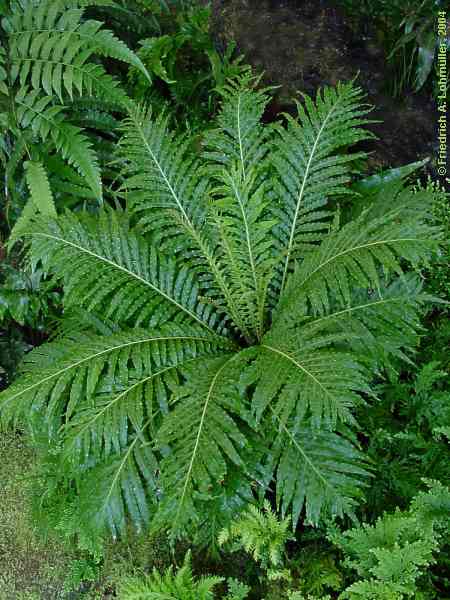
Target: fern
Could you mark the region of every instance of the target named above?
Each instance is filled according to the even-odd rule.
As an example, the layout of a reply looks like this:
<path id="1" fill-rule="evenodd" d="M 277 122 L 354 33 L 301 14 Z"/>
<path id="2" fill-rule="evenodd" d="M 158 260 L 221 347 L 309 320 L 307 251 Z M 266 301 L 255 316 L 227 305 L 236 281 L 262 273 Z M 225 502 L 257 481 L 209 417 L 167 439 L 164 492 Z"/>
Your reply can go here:
<path id="1" fill-rule="evenodd" d="M 0 396 L 3 419 L 27 419 L 33 428 L 46 429 L 55 448 L 55 476 L 78 493 L 80 517 L 102 531 L 108 525 L 115 535 L 123 531 L 128 517 L 139 527 L 169 528 L 175 536 L 196 530 L 212 537 L 271 487 L 283 517 L 315 524 L 329 517 L 354 513 L 372 470 L 356 441 L 354 411 L 373 396 L 371 381 L 394 357 L 405 357 L 418 338 L 418 307 L 428 299 L 416 278 L 403 272 L 426 261 L 436 249 L 439 231 L 427 221 L 426 206 L 432 191 L 417 194 L 397 183 L 384 189 L 384 203 L 371 204 L 355 222 L 341 223 L 334 202 L 346 189 L 356 155 L 338 153 L 343 146 L 364 139 L 365 109 L 358 89 L 349 84 L 319 93 L 316 101 L 305 99 L 306 110 L 299 106 L 299 119 L 274 127 L 260 124 L 269 95 L 246 76 L 225 86 L 222 110 L 213 129 L 205 136 L 203 156 L 194 155 L 187 139 L 171 132 L 167 115 L 152 116 L 151 109 L 129 105 L 118 148 L 125 211 L 105 209 L 96 214 L 32 215 L 17 226 L 12 240 L 25 239 L 33 262 L 39 262 L 63 288 L 66 320 L 57 339 L 28 354 L 21 378 Z M 62 109 L 32 96 L 42 112 L 57 120 Z M 38 122 L 35 129 L 51 135 L 50 126 Z M 75 327 L 71 311 L 86 315 Z"/>
<path id="2" fill-rule="evenodd" d="M 7 165 L 11 180 L 25 153 L 30 161 L 44 163 L 49 153 L 58 153 L 85 181 L 98 201 L 102 201 L 102 185 L 97 155 L 91 141 L 83 128 L 79 127 L 72 122 L 71 105 L 77 98 L 94 96 L 105 99 L 114 104 L 115 110 L 123 111 L 125 105 L 129 100 L 117 81 L 106 72 L 99 59 L 103 57 L 116 59 L 134 67 L 149 78 L 147 71 L 138 57 L 120 40 L 111 32 L 102 28 L 101 22 L 83 18 L 86 6 L 107 3 L 60 0 L 27 0 L 23 2 L 13 1 L 2 22 L 3 36 L 5 44 L 1 52 L 1 65 L 0 75 L 4 83 L 1 92 L 8 96 L 7 123 L 7 136 L 11 138 L 21 151 L 22 156 Z"/>
<path id="3" fill-rule="evenodd" d="M 56 210 L 49 183 L 44 169 L 41 163 L 25 163 L 27 181 L 30 191 L 32 200 L 36 209 L 44 215 L 51 217 L 56 217 Z"/>
<path id="4" fill-rule="evenodd" d="M 264 501 L 263 512 L 253 506 L 227 529 L 223 529 L 219 535 L 219 544 L 222 546 L 232 542 L 234 551 L 242 548 L 252 556 L 254 560 L 261 563 L 261 568 L 266 569 L 269 579 L 290 579 L 288 569 L 282 569 L 284 561 L 285 544 L 290 538 L 288 531 L 290 527 L 290 520 L 286 518 L 281 521 L 278 520 L 276 515 L 271 509 L 269 501 Z"/>
<path id="5" fill-rule="evenodd" d="M 141 600 L 145 598 L 149 600 L 213 600 L 214 596 L 212 590 L 216 586 L 224 579 L 220 577 L 205 577 L 195 582 L 192 573 L 190 556 L 189 552 L 185 558 L 183 566 L 174 574 L 171 566 L 164 575 L 160 575 L 155 569 L 152 575 L 142 580 L 136 579 L 130 580 L 123 583 L 119 592 L 119 597 L 123 600 Z"/>
<path id="6" fill-rule="evenodd" d="M 373 526 L 367 525 L 347 531 L 342 534 L 332 534 L 331 538 L 346 554 L 345 566 L 355 569 L 361 579 L 347 588 L 339 597 L 343 599 L 387 599 L 400 600 L 404 598 L 419 597 L 420 591 L 420 580 L 426 567 L 435 562 L 434 554 L 443 542 L 442 536 L 448 530 L 450 497 L 448 488 L 437 482 L 429 481 L 429 491 L 420 493 L 413 501 L 409 511 L 402 512 L 398 510 L 393 514 L 384 514 Z"/>

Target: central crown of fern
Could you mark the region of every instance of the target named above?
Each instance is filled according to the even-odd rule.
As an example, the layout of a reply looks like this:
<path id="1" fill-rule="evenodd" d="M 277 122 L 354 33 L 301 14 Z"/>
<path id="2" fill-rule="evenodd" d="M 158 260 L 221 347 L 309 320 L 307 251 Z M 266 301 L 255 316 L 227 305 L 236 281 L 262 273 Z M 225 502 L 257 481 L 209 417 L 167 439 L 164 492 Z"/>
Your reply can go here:
<path id="1" fill-rule="evenodd" d="M 287 123 L 265 126 L 260 122 L 269 96 L 248 78 L 225 87 L 223 105 L 214 129 L 205 134 L 203 156 L 195 155 L 188 140 L 171 133 L 166 115 L 155 118 L 146 108 L 130 108 L 119 149 L 126 211 L 104 210 L 100 215 L 74 214 L 35 217 L 22 222 L 14 234 L 30 241 L 31 259 L 40 260 L 63 286 L 67 322 L 57 339 L 29 353 L 20 379 L 0 396 L 4 419 L 22 417 L 44 429 L 57 450 L 60 479 L 73 481 L 78 493 L 80 517 L 121 532 L 129 515 L 139 527 L 149 522 L 178 531 L 206 524 L 216 532 L 272 485 L 282 512 L 291 514 L 294 525 L 303 513 L 308 522 L 317 523 L 321 516 L 352 513 L 370 473 L 352 433 L 353 409 L 367 398 L 371 377 L 415 339 L 416 306 L 422 297 L 416 280 L 401 275 L 403 265 L 416 265 L 431 252 L 436 234 L 425 222 L 426 197 L 394 184 L 352 222 L 341 224 L 332 198 L 351 193 L 348 184 L 358 154 L 348 152 L 347 147 L 369 137 L 361 91 L 350 84 L 320 92 L 315 102 L 306 96 L 296 118 L 286 116 Z M 68 315 L 76 308 L 76 327 Z"/>

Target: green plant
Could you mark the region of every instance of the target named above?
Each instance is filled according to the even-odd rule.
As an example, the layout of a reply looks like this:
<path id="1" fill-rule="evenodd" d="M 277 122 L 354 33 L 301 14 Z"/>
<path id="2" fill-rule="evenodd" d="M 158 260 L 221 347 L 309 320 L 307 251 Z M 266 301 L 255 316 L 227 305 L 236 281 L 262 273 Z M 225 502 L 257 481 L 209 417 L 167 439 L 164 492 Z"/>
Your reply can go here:
<path id="1" fill-rule="evenodd" d="M 120 147 L 127 212 L 106 209 L 98 215 L 68 214 L 53 219 L 39 214 L 16 227 L 15 236 L 29 241 L 31 259 L 42 264 L 64 288 L 64 309 L 79 308 L 78 327 L 30 353 L 22 365 L 22 377 L 0 396 L 2 420 L 23 418 L 46 437 L 52 452 L 54 489 L 75 496 L 79 523 L 88 523 L 98 532 L 109 526 L 115 536 L 125 529 L 128 514 L 137 527 L 169 528 L 174 536 L 197 530 L 209 541 L 273 482 L 281 512 L 313 524 L 326 517 L 354 513 L 371 472 L 354 436 L 354 409 L 370 399 L 372 376 L 417 342 L 417 307 L 425 298 L 415 277 L 402 275 L 402 267 L 417 266 L 435 251 L 439 231 L 427 222 L 425 208 L 433 196 L 428 190 L 417 194 L 399 185 L 387 188 L 382 202 L 373 204 L 352 222 L 341 225 L 334 198 L 347 192 L 355 154 L 337 151 L 370 136 L 362 128 L 368 108 L 361 104 L 361 91 L 350 84 L 324 90 L 298 107 L 298 119 L 287 117 L 287 125 L 263 126 L 260 120 L 269 97 L 246 79 L 225 86 L 223 105 L 214 129 L 205 136 L 203 159 L 190 152 L 189 141 L 170 132 L 165 115 L 154 118 L 146 108 L 130 108 Z"/>
<path id="2" fill-rule="evenodd" d="M 288 593 L 288 600 L 331 600 L 331 597 L 327 595 L 328 596 L 321 596 L 320 598 L 316 596 L 309 595 L 309 594 L 305 596 L 302 592 L 297 591 L 293 591 Z"/>
<path id="3" fill-rule="evenodd" d="M 219 577 L 204 577 L 198 580 L 194 579 L 191 567 L 190 553 L 188 553 L 185 558 L 183 566 L 174 574 L 172 565 L 162 576 L 155 569 L 151 576 L 144 578 L 134 578 L 123 582 L 119 589 L 118 596 L 120 600 L 164 600 L 168 599 L 185 600 L 213 600 L 213 588 L 219 584 L 224 579 Z"/>
<path id="4" fill-rule="evenodd" d="M 421 592 L 420 579 L 424 577 L 425 569 L 435 561 L 434 556 L 439 548 L 445 541 L 444 537 L 450 523 L 450 490 L 438 482 L 429 482 L 430 491 L 420 493 L 413 501 L 409 510 L 404 512 L 398 511 L 392 514 L 385 514 L 372 526 L 366 525 L 347 531 L 342 534 L 332 534 L 331 539 L 346 554 L 345 565 L 356 571 L 361 580 L 349 586 L 339 597 L 343 599 L 362 599 L 399 600 L 410 597 L 422 598 Z"/>
<path id="5" fill-rule="evenodd" d="M 400 96 L 407 88 L 412 89 L 416 92 L 423 88 L 428 81 L 438 63 L 439 38 L 437 28 L 437 17 L 440 11 L 445 11 L 445 3 L 441 0 L 414 0 L 407 2 L 400 0 L 338 0 L 347 11 L 350 17 L 356 18 L 358 29 L 364 28 L 364 23 L 370 23 L 372 32 L 377 36 L 379 43 L 383 45 L 390 70 L 388 85 L 391 93 L 395 96 Z M 449 40 L 447 35 L 446 42 L 448 48 Z"/>
<path id="6" fill-rule="evenodd" d="M 78 590 L 81 585 L 91 584 L 97 581 L 101 572 L 99 564 L 89 556 L 81 558 L 77 558 L 71 561 L 68 566 L 68 571 L 64 583 L 64 589 L 69 592 Z"/>
<path id="7" fill-rule="evenodd" d="M 60 294 L 46 277 L 42 269 L 36 266 L 31 266 L 26 270 L 20 270 L 17 265 L 18 257 L 14 255 L 4 259 L 0 266 L 0 388 L 6 387 L 6 383 L 12 380 L 16 368 L 25 353 L 46 338 L 46 330 L 52 320 L 57 317 L 60 300 Z"/>
<path id="8" fill-rule="evenodd" d="M 0 109 L 3 128 L 0 143 L 0 157 L 4 168 L 5 206 L 1 209 L 8 221 L 11 211 L 24 205 L 24 185 L 20 183 L 24 168 L 32 198 L 26 209 L 28 215 L 35 209 L 51 215 L 55 211 L 53 203 L 43 202 L 50 199 L 48 176 L 53 190 L 66 197 L 64 205 L 91 199 L 102 202 L 103 192 L 98 155 L 102 148 L 101 139 L 103 134 L 103 146 L 114 138 L 113 130 L 117 124 L 113 111 L 123 111 L 127 97 L 117 81 L 106 72 L 100 59 L 115 59 L 134 66 L 149 77 L 140 60 L 127 46 L 96 20 L 84 18 L 85 7 L 112 3 L 100 0 L 28 0 L 21 2 L 14 0 L 1 6 L 1 20 L 2 43 L 0 54 Z M 93 136 L 89 130 L 97 129 L 97 135 Z"/>
<path id="9" fill-rule="evenodd" d="M 415 5 L 402 10 L 405 14 L 397 26 L 401 33 L 392 48 L 387 59 L 393 62 L 397 75 L 393 80 L 393 92 L 395 96 L 400 95 L 407 86 L 411 87 L 416 91 L 420 90 L 434 71 L 433 67 L 438 64 L 437 60 L 439 47 L 439 37 L 436 24 L 439 10 L 443 8 L 443 2 L 432 0 L 423 0 Z M 445 43 L 449 46 L 449 41 L 446 37 Z"/>
<path id="10" fill-rule="evenodd" d="M 229 528 L 222 530 L 219 535 L 219 545 L 223 546 L 231 543 L 233 551 L 243 549 L 252 556 L 254 560 L 260 564 L 262 569 L 267 571 L 267 578 L 272 579 L 289 579 L 289 571 L 283 568 L 285 561 L 285 543 L 292 538 L 288 531 L 290 527 L 290 519 L 286 518 L 280 521 L 270 507 L 270 503 L 266 499 L 262 511 L 255 506 L 251 506 L 242 514 L 238 520 L 232 522 Z"/>
<path id="11" fill-rule="evenodd" d="M 202 134 L 210 121 L 210 115 L 215 114 L 220 100 L 219 92 L 228 79 L 233 79 L 244 73 L 249 68 L 241 64 L 242 58 L 233 59 L 234 45 L 230 44 L 222 55 L 217 51 L 210 32 L 210 7 L 195 6 L 179 12 L 171 21 L 172 29 L 167 33 L 141 39 L 139 43 L 141 47 L 137 54 L 154 80 L 154 85 L 149 87 L 145 76 L 138 68 L 132 68 L 129 75 L 134 99 L 150 101 L 153 106 L 167 106 L 167 96 L 178 127 L 194 133 Z"/>
<path id="12" fill-rule="evenodd" d="M 301 589 L 305 595 L 316 596 L 322 596 L 325 592 L 330 591 L 336 592 L 342 590 L 343 582 L 343 575 L 337 560 L 336 552 L 330 550 L 325 544 L 321 535 L 320 537 L 322 544 L 317 545 L 303 534 L 298 540 L 302 545 L 302 549 L 289 561 L 289 566 L 293 575 L 293 587 Z"/>
<path id="13" fill-rule="evenodd" d="M 448 266 L 450 259 L 450 193 L 445 191 L 444 187 L 439 185 L 439 183 L 429 180 L 423 185 L 418 184 L 417 190 L 428 189 L 434 193 L 435 201 L 432 208 L 431 221 L 438 224 L 442 227 L 444 243 L 439 254 L 435 259 L 425 274 L 427 289 L 433 294 L 445 301 L 450 303 L 450 276 Z M 443 312 L 448 311 L 448 305 L 441 307 Z"/>

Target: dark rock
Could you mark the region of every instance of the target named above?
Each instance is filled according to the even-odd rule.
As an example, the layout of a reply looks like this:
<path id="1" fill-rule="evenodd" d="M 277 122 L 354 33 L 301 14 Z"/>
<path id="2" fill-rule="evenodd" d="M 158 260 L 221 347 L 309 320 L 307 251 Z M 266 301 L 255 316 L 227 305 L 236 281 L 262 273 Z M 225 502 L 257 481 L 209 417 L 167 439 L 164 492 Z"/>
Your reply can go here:
<path id="1" fill-rule="evenodd" d="M 376 119 L 382 119 L 384 123 L 371 126 L 380 139 L 370 143 L 366 149 L 375 152 L 371 158 L 372 166 L 397 166 L 431 154 L 435 135 L 435 114 L 432 101 L 424 94 L 408 94 L 405 98 L 393 99 L 385 92 L 387 67 L 383 50 L 377 42 L 377 32 L 355 30 L 347 16 L 329 0 L 212 0 L 213 32 L 220 48 L 233 40 L 237 43 L 237 50 L 259 72 L 264 71 L 264 81 L 268 84 L 281 86 L 276 95 L 272 112 L 277 108 L 292 110 L 292 99 L 299 96 L 298 91 L 314 95 L 319 87 L 357 78 L 358 82 L 368 94 L 368 102 L 377 107 L 371 116 Z"/>

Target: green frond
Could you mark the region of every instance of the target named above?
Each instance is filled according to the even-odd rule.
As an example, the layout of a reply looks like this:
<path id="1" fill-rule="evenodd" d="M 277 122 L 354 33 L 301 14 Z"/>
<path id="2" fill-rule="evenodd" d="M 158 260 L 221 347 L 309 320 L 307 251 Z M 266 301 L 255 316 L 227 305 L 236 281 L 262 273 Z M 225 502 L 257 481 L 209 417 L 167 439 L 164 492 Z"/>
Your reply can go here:
<path id="1" fill-rule="evenodd" d="M 223 581 L 223 577 L 203 577 L 197 580 L 193 576 L 191 564 L 190 553 L 186 554 L 183 565 L 175 574 L 172 565 L 162 576 L 155 568 L 152 574 L 142 579 L 135 578 L 126 580 L 121 586 L 119 590 L 119 600 L 140 600 L 144 599 L 149 600 L 214 600 L 213 588 Z"/>
<path id="2" fill-rule="evenodd" d="M 214 219 L 219 235 L 219 241 L 223 254 L 226 258 L 225 267 L 231 293 L 248 330 L 255 339 L 261 339 L 267 317 L 266 310 L 266 298 L 275 263 L 273 255 L 273 243 L 269 234 L 275 222 L 261 218 L 267 206 L 264 186 L 254 189 L 254 177 L 244 183 L 236 169 L 229 173 L 225 171 L 216 177 L 220 187 L 213 189 L 214 205 Z"/>
<path id="3" fill-rule="evenodd" d="M 171 451 L 161 464 L 163 497 L 160 510 L 161 516 L 156 518 L 159 522 L 170 525 L 173 533 L 179 533 L 188 522 L 199 522 L 203 515 L 196 506 L 196 501 L 206 500 L 211 490 L 227 479 L 228 462 L 244 469 L 244 463 L 241 456 L 247 443 L 247 439 L 238 426 L 235 417 L 245 418 L 241 398 L 235 377 L 239 372 L 240 354 L 228 353 L 219 358 L 204 361 L 200 373 L 197 366 L 193 365 L 183 370 L 186 381 L 175 396 L 175 408 L 166 418 L 157 436 L 158 445 L 162 448 L 167 446 Z"/>
<path id="4" fill-rule="evenodd" d="M 413 267 L 430 257 L 437 247 L 438 230 L 426 223 L 426 213 L 419 209 L 418 199 L 408 189 L 399 194 L 391 197 L 393 208 L 379 216 L 370 218 L 370 212 L 365 211 L 355 220 L 346 224 L 339 230 L 330 233 L 317 248 L 307 254 L 303 262 L 289 279 L 285 293 L 281 300 L 277 315 L 279 319 L 284 314 L 285 308 L 289 303 L 289 311 L 297 305 L 307 302 L 312 315 L 322 315 L 327 313 L 333 298 L 344 307 L 350 305 L 352 287 L 380 289 L 381 271 L 391 274 L 400 275 L 403 271 L 402 264 L 407 263 Z"/>
<path id="5" fill-rule="evenodd" d="M 339 304 L 326 314 L 311 319 L 310 326 L 313 330 L 316 325 L 320 328 L 325 324 L 331 330 L 347 334 L 348 348 L 359 362 L 374 371 L 389 366 L 394 356 L 402 360 L 409 361 L 406 351 L 410 351 L 416 346 L 421 327 L 418 308 L 431 299 L 422 291 L 422 283 L 416 276 L 411 275 L 396 279 L 389 284 L 382 282 L 378 291 L 362 289 L 353 289 L 351 304 L 343 309 Z"/>
<path id="6" fill-rule="evenodd" d="M 153 389 L 150 381 L 166 368 L 175 367 L 198 356 L 211 356 L 218 350 L 229 351 L 230 343 L 225 339 L 191 326 L 171 326 L 169 331 L 165 326 L 156 331 L 134 329 L 130 332 L 120 332 L 107 335 L 78 334 L 37 348 L 27 356 L 22 366 L 22 376 L 19 381 L 0 394 L 0 407 L 3 420 L 8 421 L 21 415 L 30 414 L 40 411 L 46 414 L 46 421 L 59 427 L 64 411 L 67 430 L 76 442 L 76 449 L 83 445 L 83 451 L 99 451 L 105 452 L 105 447 L 120 450 L 126 430 L 119 404 L 120 400 L 126 399 L 125 386 L 135 386 L 132 391 L 137 389 L 137 382 L 149 383 L 133 399 L 140 398 L 141 406 L 134 404 L 129 409 L 138 411 L 134 416 L 137 425 L 140 421 L 136 416 L 144 413 L 143 405 L 166 411 L 168 402 L 163 383 Z M 102 433 L 103 419 L 116 418 L 117 431 Z M 94 430 L 94 422 L 98 422 L 98 430 Z M 104 443 L 106 434 L 109 442 Z"/>
<path id="7" fill-rule="evenodd" d="M 249 82 L 244 78 L 244 82 L 230 83 L 223 90 L 224 101 L 217 120 L 217 127 L 205 136 L 205 158 L 209 159 L 211 176 L 215 186 L 212 192 L 214 219 L 219 235 L 220 245 L 224 256 L 230 288 L 248 329 L 254 338 L 261 339 L 266 317 L 266 300 L 269 283 L 273 276 L 274 258 L 274 240 L 269 234 L 276 221 L 269 219 L 267 188 L 267 183 L 262 184 L 267 166 L 266 162 L 268 147 L 266 140 L 268 133 L 260 121 L 269 97 L 262 91 L 249 89 Z"/>
<path id="8" fill-rule="evenodd" d="M 75 168 L 86 181 L 98 199 L 102 199 L 102 187 L 99 167 L 97 158 L 92 148 L 92 143 L 80 128 L 65 122 L 62 106 L 52 104 L 52 96 L 42 96 L 36 91 L 29 92 L 24 88 L 18 92 L 15 98 L 17 106 L 16 113 L 19 125 L 24 129 L 30 128 L 36 136 L 40 137 L 44 142 L 48 139 L 52 140 L 56 148 L 61 154 L 62 158 Z"/>
<path id="9" fill-rule="evenodd" d="M 82 477 L 78 479 L 78 499 L 79 517 L 96 534 L 109 530 L 114 538 L 124 533 L 126 529 L 128 517 L 131 517 L 133 523 L 138 531 L 143 530 L 147 525 L 151 517 L 151 510 L 155 503 L 157 496 L 157 481 L 156 476 L 158 468 L 157 460 L 146 438 L 145 425 L 129 437 L 129 445 L 119 454 L 110 455 L 106 461 L 86 470 Z"/>
<path id="10" fill-rule="evenodd" d="M 180 322 L 197 322 L 204 326 L 206 331 L 216 329 L 219 333 L 224 329 L 222 321 L 213 306 L 203 303 L 199 297 L 199 287 L 195 275 L 187 267 L 178 267 L 173 259 L 158 252 L 154 246 L 149 246 L 141 236 L 130 227 L 126 216 L 107 211 L 98 216 L 68 214 L 53 221 L 38 219 L 20 232 L 21 236 L 31 240 L 31 254 L 35 260 L 42 260 L 45 265 L 50 265 L 55 276 L 64 282 L 64 303 L 66 307 L 83 306 L 91 310 L 102 310 L 105 317 L 121 322 L 138 326 L 143 323 L 155 326 L 167 321 Z"/>
<path id="11" fill-rule="evenodd" d="M 129 49 L 127 45 L 119 39 L 110 31 L 102 28 L 95 36 L 93 43 L 96 53 L 108 57 L 114 58 L 134 67 L 144 75 L 150 85 L 152 82 L 151 77 L 141 60 L 133 51 Z"/>
<path id="12" fill-rule="evenodd" d="M 92 20 L 82 21 L 83 10 L 74 3 L 69 3 L 59 0 L 29 0 L 26 2 L 13 4 L 11 16 L 4 18 L 3 27 L 8 34 L 12 81 L 18 80 L 22 88 L 28 84 L 35 90 L 42 90 L 49 95 L 55 94 L 63 103 L 63 92 L 72 98 L 74 91 L 82 96 L 85 89 L 91 94 L 95 80 L 102 85 L 110 88 L 111 93 L 117 94 L 116 86 L 111 77 L 107 76 L 102 67 L 88 62 L 95 54 L 120 60 L 138 69 L 148 78 L 148 73 L 139 58 L 120 40 L 107 30 L 101 29 L 102 23 Z"/>
<path id="13" fill-rule="evenodd" d="M 130 107 L 129 116 L 123 125 L 123 135 L 120 141 L 120 156 L 125 162 L 123 173 L 125 180 L 122 187 L 127 196 L 130 210 L 138 217 L 138 221 L 142 228 L 153 235 L 155 242 L 176 252 L 199 244 L 200 230 L 206 223 L 208 179 L 199 175 L 200 165 L 193 152 L 188 152 L 189 142 L 188 138 L 178 138 L 169 128 L 169 118 L 165 113 L 153 118 L 152 111 L 143 107 Z"/>
<path id="14" fill-rule="evenodd" d="M 276 478 L 277 498 L 283 514 L 291 513 L 294 528 L 304 509 L 306 522 L 315 525 L 326 516 L 334 516 L 353 515 L 356 507 L 363 497 L 363 490 L 366 486 L 371 475 L 364 454 L 358 450 L 342 435 L 324 430 L 320 431 L 306 426 L 296 427 L 291 430 L 277 419 L 279 427 L 271 458 L 276 466 Z"/>
<path id="15" fill-rule="evenodd" d="M 120 143 L 121 155 L 125 161 L 123 190 L 127 196 L 131 213 L 137 216 L 139 225 L 151 234 L 152 242 L 168 252 L 176 254 L 182 260 L 188 258 L 202 274 L 201 293 L 224 312 L 228 312 L 237 327 L 246 332 L 246 327 L 230 290 L 223 266 L 217 255 L 215 233 L 208 221 L 208 210 L 209 182 L 193 152 L 189 150 L 189 139 L 178 139 L 168 128 L 168 117 L 163 114 L 153 121 L 151 110 L 136 108 L 131 110 L 129 118 L 125 124 L 124 134 Z"/>
<path id="16" fill-rule="evenodd" d="M 265 142 L 269 132 L 262 126 L 261 119 L 270 98 L 267 93 L 268 89 L 256 89 L 258 79 L 247 74 L 235 81 L 229 81 L 221 88 L 220 92 L 223 99 L 220 112 L 216 120 L 216 127 L 205 134 L 205 149 L 203 156 L 213 164 L 220 165 L 226 169 L 236 166 L 240 173 L 244 182 L 253 170 L 257 171 L 261 161 L 266 157 L 268 149 Z"/>
<path id="17" fill-rule="evenodd" d="M 27 184 L 30 190 L 31 197 L 37 211 L 39 211 L 42 215 L 50 217 L 56 217 L 56 210 L 47 175 L 43 166 L 41 163 L 31 162 L 27 161 L 24 166 L 25 167 Z"/>
<path id="18" fill-rule="evenodd" d="M 272 509 L 268 500 L 263 502 L 263 510 L 251 505 L 237 520 L 232 522 L 229 528 L 221 530 L 218 540 L 220 546 L 237 541 L 233 548 L 238 550 L 242 547 L 245 551 L 253 556 L 254 560 L 262 563 L 262 567 L 266 569 L 270 567 L 281 567 L 283 563 L 283 555 L 287 541 L 292 539 L 289 532 L 290 528 L 290 518 L 279 520 L 276 514 Z"/>
<path id="19" fill-rule="evenodd" d="M 345 152 L 347 146 L 371 137 L 370 133 L 359 126 L 369 123 L 365 118 L 370 109 L 361 104 L 363 96 L 361 89 L 349 84 L 338 83 L 337 88 L 326 88 L 318 92 L 314 104 L 310 97 L 303 95 L 304 105 L 298 103 L 298 119 L 287 116 L 288 128 L 277 127 L 278 138 L 274 140 L 271 161 L 276 171 L 275 194 L 285 200 L 281 203 L 274 203 L 273 212 L 278 222 L 275 233 L 283 261 L 276 287 L 283 290 L 287 277 L 304 246 L 322 239 L 327 229 L 326 221 L 329 216 L 328 200 L 334 196 L 350 193 L 346 185 L 350 180 L 352 162 L 365 154 Z"/>
<path id="20" fill-rule="evenodd" d="M 296 329 L 280 328 L 265 336 L 258 351 L 257 358 L 252 368 L 256 382 L 255 392 L 253 396 L 253 409 L 259 421 L 269 406 L 284 426 L 290 417 L 294 417 L 296 423 L 301 423 L 308 415 L 316 428 L 334 429 L 338 421 L 353 422 L 352 409 L 361 402 L 360 393 L 369 391 L 365 375 L 354 355 L 344 349 L 339 348 L 339 344 L 349 338 L 347 333 L 335 333 L 325 328 L 309 328 L 307 319 L 304 326 L 298 325 Z"/>
<path id="21" fill-rule="evenodd" d="M 229 350 L 230 344 L 220 337 L 203 335 L 199 329 L 186 327 L 174 328 L 165 326 L 143 345 L 132 347 L 134 354 L 128 358 L 129 362 L 134 359 L 133 368 L 129 366 L 127 372 L 118 369 L 116 373 L 109 371 L 104 374 L 94 393 L 85 396 L 79 395 L 66 410 L 66 424 L 64 430 L 64 444 L 63 453 L 69 459 L 75 455 L 85 460 L 92 454 L 96 456 L 101 455 L 107 457 L 113 452 L 121 452 L 127 444 L 129 424 L 136 429 L 143 426 L 144 419 L 148 424 L 148 430 L 153 436 L 158 428 L 162 416 L 168 413 L 173 390 L 179 385 L 179 370 L 194 362 L 197 369 L 201 360 L 205 360 Z M 121 351 L 121 357 L 124 361 L 125 352 Z M 109 365 L 112 359 L 108 357 Z"/>

